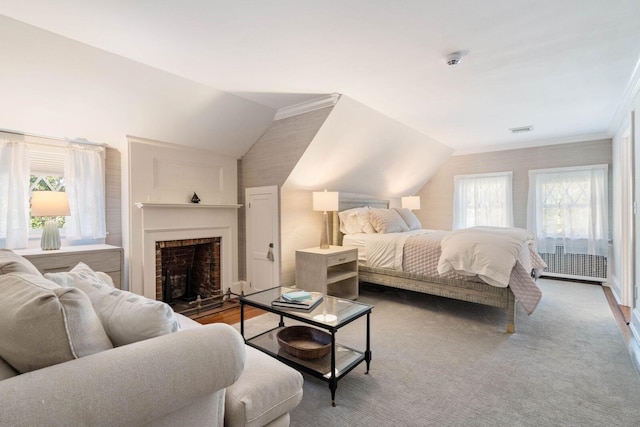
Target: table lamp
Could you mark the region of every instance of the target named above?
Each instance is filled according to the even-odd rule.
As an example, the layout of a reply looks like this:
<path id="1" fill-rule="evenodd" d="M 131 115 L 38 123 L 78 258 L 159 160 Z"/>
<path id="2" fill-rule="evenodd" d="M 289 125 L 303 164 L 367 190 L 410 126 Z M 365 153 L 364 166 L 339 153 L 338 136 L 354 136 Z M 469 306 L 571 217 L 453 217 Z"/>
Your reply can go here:
<path id="1" fill-rule="evenodd" d="M 339 192 L 327 192 L 326 190 L 323 192 L 313 192 L 313 211 L 323 211 L 323 229 L 321 234 L 320 247 L 322 249 L 329 249 L 329 229 L 328 224 L 327 211 L 337 211 L 339 207 Z"/>
<path id="2" fill-rule="evenodd" d="M 56 218 L 58 216 L 66 216 L 70 215 L 70 209 L 66 192 L 48 191 L 33 191 L 32 195 L 31 212 L 31 217 L 51 217 L 45 222 L 41 240 L 41 248 L 44 250 L 58 250 L 61 246 L 61 242 L 58 224 Z"/>
<path id="3" fill-rule="evenodd" d="M 407 197 L 402 197 L 401 200 L 402 208 L 407 208 L 411 210 L 419 210 L 420 208 L 420 197 L 418 196 L 405 196 Z"/>

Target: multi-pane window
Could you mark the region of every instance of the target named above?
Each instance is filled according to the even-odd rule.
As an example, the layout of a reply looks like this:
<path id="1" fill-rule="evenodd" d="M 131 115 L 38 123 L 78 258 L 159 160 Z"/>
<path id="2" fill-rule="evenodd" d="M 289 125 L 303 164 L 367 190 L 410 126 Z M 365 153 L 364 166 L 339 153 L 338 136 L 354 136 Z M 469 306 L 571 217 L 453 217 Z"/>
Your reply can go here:
<path id="1" fill-rule="evenodd" d="M 30 192 L 35 191 L 58 191 L 65 192 L 64 180 L 64 176 L 48 175 L 30 175 L 30 186 L 29 188 Z M 43 229 L 45 222 L 50 218 L 46 217 L 38 217 L 30 216 L 30 229 Z M 57 217 L 57 220 L 59 228 L 64 228 L 66 219 L 65 217 Z"/>
<path id="2" fill-rule="evenodd" d="M 476 226 L 490 226 L 509 227 L 513 226 L 512 183 L 512 172 L 500 172 L 496 173 L 454 176 L 454 196 L 453 229 L 466 228 Z"/>
<path id="3" fill-rule="evenodd" d="M 44 218 L 30 218 L 30 200 L 34 191 L 62 191 L 66 193 L 69 205 L 69 216 L 57 219 L 64 228 L 65 238 L 77 244 L 98 243 L 106 237 L 105 180 L 105 148 L 92 144 L 82 144 L 62 142 L 43 138 L 36 138 L 32 141 L 16 141 L 9 139 L 0 132 L 0 247 L 11 249 L 29 247 L 29 238 L 39 236 Z"/>
<path id="4" fill-rule="evenodd" d="M 528 228 L 536 234 L 539 251 L 545 253 L 555 253 L 558 246 L 562 246 L 565 252 L 598 255 L 606 255 L 608 248 L 608 165 L 537 170 L 529 171 L 529 189 Z"/>
<path id="5" fill-rule="evenodd" d="M 30 193 L 33 191 L 65 191 L 64 170 L 64 151 L 61 147 L 47 146 L 32 146 L 30 150 L 29 163 L 31 173 L 30 178 Z M 30 228 L 37 235 L 49 218 L 47 217 L 30 217 Z M 60 228 L 65 228 L 66 217 L 56 217 Z"/>

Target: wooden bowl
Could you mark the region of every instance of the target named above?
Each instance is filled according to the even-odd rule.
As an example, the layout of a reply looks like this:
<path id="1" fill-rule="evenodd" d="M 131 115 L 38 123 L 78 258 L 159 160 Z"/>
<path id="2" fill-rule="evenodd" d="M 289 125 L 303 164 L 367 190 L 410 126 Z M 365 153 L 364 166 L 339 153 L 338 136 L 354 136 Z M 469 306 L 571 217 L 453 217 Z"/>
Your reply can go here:
<path id="1" fill-rule="evenodd" d="M 280 345 L 286 352 L 300 359 L 309 360 L 321 358 L 328 354 L 331 350 L 331 335 L 328 333 L 319 329 L 306 326 L 292 326 L 281 329 L 277 334 L 277 338 Z"/>

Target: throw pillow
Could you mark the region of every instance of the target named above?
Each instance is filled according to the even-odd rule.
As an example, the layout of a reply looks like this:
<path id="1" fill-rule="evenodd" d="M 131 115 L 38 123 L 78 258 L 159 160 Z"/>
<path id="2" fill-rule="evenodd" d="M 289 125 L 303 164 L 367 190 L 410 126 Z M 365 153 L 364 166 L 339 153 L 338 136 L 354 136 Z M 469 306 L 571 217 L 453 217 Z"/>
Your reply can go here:
<path id="1" fill-rule="evenodd" d="M 358 219 L 359 218 L 359 214 L 364 213 L 365 215 L 368 210 L 368 207 L 360 207 L 358 208 L 354 208 L 339 212 L 338 216 L 340 220 L 340 231 L 344 234 L 354 234 L 363 232 L 361 225 Z"/>
<path id="2" fill-rule="evenodd" d="M 363 232 L 369 234 L 373 234 L 377 232 L 370 222 L 368 214 L 369 210 L 367 210 L 365 211 L 358 212 L 358 222 L 362 231 Z"/>
<path id="3" fill-rule="evenodd" d="M 405 222 L 395 210 L 389 209 L 371 209 L 369 212 L 369 221 L 377 233 L 393 233 L 409 231 L 407 224 Z"/>
<path id="4" fill-rule="evenodd" d="M 38 270 L 30 261 L 8 249 L 0 249 L 0 274 L 5 274 L 15 272 L 20 272 L 32 274 L 40 277 L 41 273 Z"/>
<path id="5" fill-rule="evenodd" d="M 41 276 L 23 273 L 10 273 L 0 276 L 0 344 L 0 357 L 17 371 L 23 373 L 71 360 L 109 349 L 113 347 L 88 297 L 80 289 L 62 288 Z"/>
<path id="6" fill-rule="evenodd" d="M 400 215 L 407 225 L 410 230 L 414 230 L 421 229 L 422 225 L 417 217 L 410 209 L 406 208 L 394 208 L 395 211 Z"/>
<path id="7" fill-rule="evenodd" d="M 167 304 L 160 301 L 155 301 L 133 293 L 114 288 L 104 281 L 89 267 L 85 263 L 80 263 L 68 273 L 54 273 L 45 275 L 60 283 L 71 283 L 72 286 L 81 290 L 88 295 L 106 331 L 114 346 L 120 346 L 174 332 L 180 329 L 179 323 L 172 308 Z"/>

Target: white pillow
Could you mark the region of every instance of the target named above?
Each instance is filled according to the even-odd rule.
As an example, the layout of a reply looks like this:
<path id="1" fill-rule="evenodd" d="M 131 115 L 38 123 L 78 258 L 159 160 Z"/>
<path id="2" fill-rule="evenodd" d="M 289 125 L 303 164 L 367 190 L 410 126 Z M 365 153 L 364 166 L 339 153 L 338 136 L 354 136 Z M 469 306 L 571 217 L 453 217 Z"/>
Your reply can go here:
<path id="1" fill-rule="evenodd" d="M 417 217 L 410 209 L 406 208 L 394 208 L 395 211 L 400 215 L 407 225 L 410 230 L 414 230 L 421 229 L 422 225 Z"/>
<path id="2" fill-rule="evenodd" d="M 358 222 L 361 229 L 363 233 L 372 234 L 376 233 L 376 231 L 372 224 L 370 223 L 368 214 L 370 209 L 366 209 L 368 210 L 361 211 L 357 213 Z"/>
<path id="3" fill-rule="evenodd" d="M 368 214 L 369 216 L 369 221 L 377 233 L 393 233 L 409 231 L 407 224 L 405 222 L 395 210 L 389 209 L 371 209 Z"/>
<path id="4" fill-rule="evenodd" d="M 360 207 L 356 208 L 350 209 L 337 213 L 340 220 L 340 231 L 344 234 L 354 234 L 363 232 L 361 225 L 359 221 L 359 214 L 362 213 L 365 215 L 368 210 L 368 207 Z"/>
<path id="5" fill-rule="evenodd" d="M 155 301 L 133 293 L 114 288 L 100 278 L 100 276 L 84 263 L 80 263 L 68 273 L 47 273 L 46 277 L 50 278 L 58 283 L 72 283 L 72 286 L 81 290 L 88 295 L 103 325 L 106 332 L 114 346 L 119 346 L 178 331 L 180 327 L 174 312 L 169 305 L 160 301 Z"/>
<path id="6" fill-rule="evenodd" d="M 0 275 L 0 357 L 20 373 L 24 373 L 110 349 L 113 347 L 87 295 L 75 288 L 63 288 L 39 275 L 16 273 Z"/>

